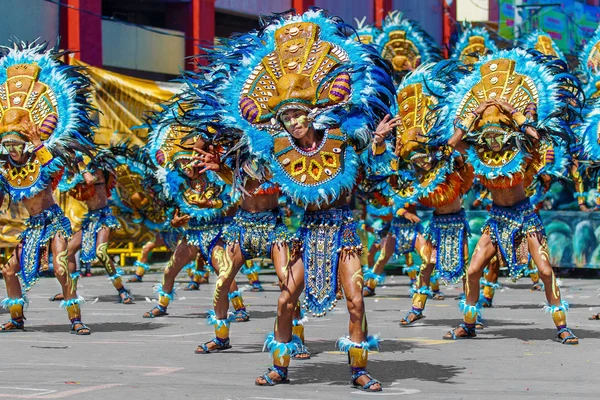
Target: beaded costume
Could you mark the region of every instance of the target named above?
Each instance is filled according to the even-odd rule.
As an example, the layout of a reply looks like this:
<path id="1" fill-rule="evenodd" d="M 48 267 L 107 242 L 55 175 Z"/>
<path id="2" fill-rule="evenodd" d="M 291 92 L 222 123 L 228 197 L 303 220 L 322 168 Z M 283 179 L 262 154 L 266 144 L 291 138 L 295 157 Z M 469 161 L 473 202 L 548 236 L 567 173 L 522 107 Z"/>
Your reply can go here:
<path id="1" fill-rule="evenodd" d="M 63 168 L 70 166 L 76 149 L 85 152 L 91 148 L 91 129 L 94 123 L 88 118 L 89 104 L 88 98 L 89 81 L 77 68 L 66 65 L 59 61 L 63 55 L 56 48 L 47 50 L 47 43 L 14 43 L 13 48 L 3 47 L 0 62 L 0 130 L 2 142 L 2 153 L 0 157 L 0 187 L 3 195 L 8 195 L 11 201 L 23 203 L 28 210 L 37 210 L 37 202 L 53 203 L 25 221 L 27 227 L 20 237 L 19 275 L 24 289 L 28 291 L 37 280 L 40 271 L 47 269 L 50 243 L 56 241 L 60 254 L 53 254 L 54 267 L 67 299 L 60 304 L 68 311 L 74 333 L 89 334 L 89 329 L 81 323 L 79 305 L 82 301 L 75 292 L 67 269 L 66 254 L 66 242 L 71 236 L 70 223 L 62 211 L 54 202 L 51 192 L 58 182 Z M 2 302 L 11 310 L 11 321 L 1 329 L 23 329 L 22 311 L 24 303 L 21 291 L 4 274 L 9 298 Z M 26 138 L 23 132 L 32 123 L 42 144 L 34 148 L 31 137 Z M 15 268 L 10 260 L 7 268 Z M 15 152 L 21 158 L 15 162 Z"/>
<path id="2" fill-rule="evenodd" d="M 367 176 L 389 170 L 384 146 L 370 146 L 374 122 L 387 114 L 393 90 L 386 68 L 373 50 L 342 34 L 336 19 L 329 18 L 322 10 L 313 10 L 299 16 L 292 13 L 270 17 L 260 32 L 229 41 L 232 50 L 214 63 L 215 71 L 220 71 L 227 77 L 224 84 L 218 88 L 223 110 L 218 118 L 220 123 L 243 132 L 253 156 L 266 163 L 273 175 L 272 180 L 290 200 L 306 209 L 292 249 L 292 262 L 301 258 L 305 277 L 305 309 L 321 317 L 334 307 L 336 301 L 338 260 L 340 252 L 350 255 L 359 254 L 362 249 L 351 210 L 343 206 L 327 208 L 329 204 L 347 196 L 356 184 L 360 168 L 364 169 Z M 287 110 L 299 110 L 306 113 L 313 129 L 322 138 L 315 148 L 302 149 L 283 127 L 281 116 Z M 272 371 L 286 382 L 289 359 L 297 350 L 297 341 L 279 342 L 275 339 L 277 331 L 264 342 L 275 362 Z M 345 339 L 341 348 L 351 354 L 354 382 L 366 374 L 367 350 L 374 348 L 376 340 L 360 343 Z M 261 377 L 267 385 L 276 384 L 267 373 Z M 356 275 L 362 285 L 360 268 Z M 377 382 L 370 381 L 365 390 Z"/>
<path id="3" fill-rule="evenodd" d="M 441 126 L 442 132 L 452 132 L 454 126 L 463 143 L 467 145 L 466 156 L 481 183 L 492 192 L 493 201 L 498 194 L 506 205 L 494 203 L 481 233 L 488 236 L 499 255 L 499 262 L 507 266 L 511 277 L 515 279 L 523 275 L 528 265 L 530 252 L 534 252 L 539 269 L 544 268 L 552 275 L 545 283 L 547 296 L 558 331 L 557 336 L 562 343 L 577 344 L 577 339 L 567 327 L 565 313 L 568 308 L 563 303 L 550 266 L 543 225 L 527 196 L 523 199 L 521 194 L 544 164 L 547 139 L 561 145 L 572 140 L 573 134 L 570 128 L 573 107 L 580 104 L 576 78 L 567 72 L 567 66 L 563 61 L 538 53 L 516 49 L 508 51 L 500 51 L 490 56 L 483 57 L 442 102 L 450 115 Z M 459 303 L 464 316 L 464 323 L 443 338 L 475 337 L 474 326 L 480 307 L 474 299 L 473 279 L 469 279 L 466 291 L 467 298 Z M 469 274 L 481 274 L 485 259 L 470 267 Z"/>

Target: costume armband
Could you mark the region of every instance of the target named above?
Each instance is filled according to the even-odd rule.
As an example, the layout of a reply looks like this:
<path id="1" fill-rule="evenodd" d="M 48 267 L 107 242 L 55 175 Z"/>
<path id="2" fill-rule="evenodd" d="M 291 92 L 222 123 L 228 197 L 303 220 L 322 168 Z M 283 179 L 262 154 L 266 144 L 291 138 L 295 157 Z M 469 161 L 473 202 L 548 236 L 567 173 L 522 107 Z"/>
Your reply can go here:
<path id="1" fill-rule="evenodd" d="M 470 131 L 474 123 L 477 119 L 478 118 L 477 116 L 474 112 L 470 112 L 456 123 L 456 127 L 466 132 Z"/>
<path id="2" fill-rule="evenodd" d="M 527 121 L 527 118 L 519 111 L 512 113 L 512 117 L 519 127 L 523 126 Z"/>
<path id="3" fill-rule="evenodd" d="M 386 149 L 385 141 L 383 141 L 379 144 L 378 145 L 374 139 L 371 148 L 372 146 L 372 154 L 376 156 L 380 155 L 384 153 L 385 153 Z"/>
<path id="4" fill-rule="evenodd" d="M 47 165 L 53 158 L 53 156 L 47 148 L 42 144 L 34 150 L 37 160 L 39 160 L 40 164 L 43 166 Z"/>

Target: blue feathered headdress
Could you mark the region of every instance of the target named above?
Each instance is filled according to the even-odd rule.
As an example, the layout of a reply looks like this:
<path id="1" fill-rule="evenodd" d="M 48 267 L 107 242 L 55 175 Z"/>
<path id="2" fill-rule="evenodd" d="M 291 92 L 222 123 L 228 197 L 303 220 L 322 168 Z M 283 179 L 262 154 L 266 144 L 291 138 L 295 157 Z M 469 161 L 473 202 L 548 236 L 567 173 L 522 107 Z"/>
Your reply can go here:
<path id="1" fill-rule="evenodd" d="M 433 38 L 425 31 L 420 26 L 416 21 L 404 18 L 401 12 L 394 10 L 387 15 L 383 22 L 382 27 L 383 34 L 381 34 L 375 44 L 382 57 L 391 63 L 394 71 L 396 84 L 399 84 L 401 79 L 408 70 L 404 69 L 405 60 L 410 63 L 410 69 L 414 69 L 420 65 L 441 60 L 441 50 Z M 417 52 L 414 58 L 407 58 L 408 54 L 402 54 L 398 53 L 401 44 L 403 48 L 411 47 Z M 400 32 L 404 32 L 405 36 L 401 39 L 395 38 L 392 42 L 391 35 L 396 35 Z M 405 43 L 402 41 L 408 42 L 409 46 Z"/>
<path id="2" fill-rule="evenodd" d="M 543 54 L 553 56 L 558 58 L 566 62 L 566 58 L 564 54 L 556 44 L 548 33 L 540 30 L 535 30 L 529 34 L 522 39 L 520 43 L 520 47 L 524 49 L 533 49 L 542 53 Z"/>
<path id="3" fill-rule="evenodd" d="M 218 96 L 222 109 L 219 113 L 219 122 L 223 128 L 236 128 L 245 135 L 250 153 L 267 161 L 276 181 L 285 193 L 304 204 L 318 204 L 337 197 L 344 191 L 350 190 L 355 183 L 361 161 L 352 146 L 345 145 L 343 172 L 323 179 L 316 185 L 304 185 L 289 176 L 275 158 L 274 139 L 287 134 L 275 116 L 292 100 L 296 106 L 305 108 L 319 130 L 338 125 L 343 135 L 340 140 L 355 144 L 359 150 L 368 147 L 375 122 L 387 114 L 394 97 L 393 85 L 389 77 L 389 70 L 372 47 L 361 44 L 344 34 L 345 26 L 337 19 L 331 18 L 321 10 L 311 10 L 302 15 L 274 16 L 262 30 L 230 39 L 231 51 L 213 55 L 213 71 L 228 77 L 218 87 Z M 314 42 L 314 50 L 329 49 L 318 61 L 331 60 L 332 64 L 324 65 L 321 75 L 315 71 L 310 88 L 315 90 L 316 98 L 299 99 L 287 97 L 288 93 L 277 92 L 277 83 L 284 77 L 293 75 L 278 70 L 273 75 L 265 73 L 265 57 L 278 57 L 275 34 L 281 27 L 284 34 L 301 35 L 300 29 L 313 29 L 318 41 Z M 310 53 L 306 52 L 308 59 L 299 61 L 287 60 L 284 68 L 296 68 L 299 63 L 309 69 L 317 61 L 310 58 Z M 296 81 L 303 79 L 303 73 L 295 74 Z M 277 95 L 282 101 L 278 102 L 273 100 Z M 286 26 L 292 26 L 288 32 L 284 31 Z M 289 85 L 280 89 L 294 89 Z M 292 52 L 299 49 L 291 45 Z M 301 44 L 311 40 L 304 38 Z"/>
<path id="4" fill-rule="evenodd" d="M 494 53 L 498 51 L 496 44 L 490 36 L 489 32 L 483 27 L 472 27 L 471 24 L 464 24 L 460 35 L 453 47 L 452 53 L 450 58 L 455 60 L 464 61 L 465 57 L 474 56 L 477 58 L 490 53 Z M 472 48 L 473 44 L 471 39 L 476 37 L 483 39 L 482 43 L 478 42 L 478 48 Z"/>
<path id="5" fill-rule="evenodd" d="M 585 77 L 586 84 L 584 87 L 586 98 L 596 97 L 599 91 L 598 86 L 600 82 L 600 53 L 598 47 L 597 47 L 600 42 L 600 25 L 595 31 L 592 37 L 588 39 L 585 46 L 579 55 L 579 69 Z"/>

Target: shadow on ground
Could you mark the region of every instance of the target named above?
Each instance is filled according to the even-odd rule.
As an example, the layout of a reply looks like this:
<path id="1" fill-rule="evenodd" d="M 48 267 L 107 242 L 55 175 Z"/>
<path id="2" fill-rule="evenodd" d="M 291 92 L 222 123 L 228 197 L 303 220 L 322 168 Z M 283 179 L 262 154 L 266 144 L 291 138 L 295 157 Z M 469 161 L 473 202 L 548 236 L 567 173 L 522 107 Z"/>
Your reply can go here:
<path id="1" fill-rule="evenodd" d="M 551 328 L 537 329 L 533 329 L 529 328 L 525 330 L 519 329 L 500 329 L 492 331 L 487 331 L 485 330 L 478 332 L 479 338 L 490 340 L 507 339 L 515 338 L 524 341 L 540 341 L 555 340 L 556 336 L 556 329 Z M 576 336 L 581 340 L 590 339 L 600 339 L 600 330 L 590 330 L 578 328 L 572 330 Z"/>
<path id="2" fill-rule="evenodd" d="M 96 332 L 125 332 L 146 331 L 157 330 L 165 326 L 161 324 L 149 323 L 138 323 L 118 322 L 112 323 L 108 323 L 94 324 L 89 326 L 93 333 Z M 61 333 L 70 331 L 70 325 L 27 325 L 26 330 L 32 332 Z"/>
<path id="3" fill-rule="evenodd" d="M 413 360 L 409 361 L 403 360 L 373 360 L 368 363 L 368 368 L 373 377 L 381 381 L 384 386 L 400 379 L 415 379 L 420 381 L 453 384 L 452 380 L 465 368 L 449 365 L 434 364 Z M 318 363 L 306 362 L 296 362 L 291 365 L 289 374 L 292 384 L 324 383 L 324 381 L 331 385 L 349 386 L 350 372 L 348 367 L 343 361 L 338 362 L 322 362 Z"/>

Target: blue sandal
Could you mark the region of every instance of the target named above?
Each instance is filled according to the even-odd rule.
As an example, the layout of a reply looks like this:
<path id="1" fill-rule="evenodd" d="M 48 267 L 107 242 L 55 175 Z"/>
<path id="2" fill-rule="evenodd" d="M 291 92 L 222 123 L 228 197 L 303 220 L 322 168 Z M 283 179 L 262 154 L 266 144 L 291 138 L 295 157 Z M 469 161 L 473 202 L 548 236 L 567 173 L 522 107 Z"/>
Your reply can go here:
<path id="1" fill-rule="evenodd" d="M 118 290 L 119 294 L 119 302 L 122 304 L 132 304 L 134 303 L 134 299 L 129 290 L 125 289 L 126 288 L 122 288 Z M 125 295 L 122 298 L 121 295 Z"/>
<path id="2" fill-rule="evenodd" d="M 293 356 L 293 359 L 298 360 L 306 360 L 310 359 L 310 353 L 307 347 L 303 345 L 302 345 L 298 351 L 297 350 Z M 305 356 L 303 357 L 297 357 L 299 356 Z"/>
<path id="3" fill-rule="evenodd" d="M 443 337 L 444 340 L 452 340 L 469 339 L 477 337 L 475 327 L 467 327 L 465 323 L 461 323 L 458 327 L 451 331 L 450 331 L 445 335 Z M 457 336 L 455 331 L 459 328 L 463 329 L 466 333 L 467 334 L 464 336 Z"/>
<path id="4" fill-rule="evenodd" d="M 208 354 L 212 352 L 218 352 L 232 348 L 231 347 L 229 338 L 222 340 L 216 337 L 215 337 L 209 341 L 203 344 L 198 345 L 197 349 L 195 350 L 195 354 Z M 211 343 L 216 343 L 217 347 L 213 349 L 209 349 L 207 345 Z M 202 351 L 198 350 L 202 349 Z"/>
<path id="5" fill-rule="evenodd" d="M 382 391 L 381 384 L 378 380 L 374 379 L 366 370 L 362 370 L 353 374 L 351 378 L 351 383 L 352 387 L 363 391 L 370 392 L 378 392 Z M 356 380 L 362 376 L 366 376 L 369 380 L 365 385 L 356 384 Z M 381 386 L 377 389 L 370 389 L 374 384 L 378 384 Z"/>
<path id="6" fill-rule="evenodd" d="M 250 317 L 248 312 L 244 309 L 240 309 L 235 311 L 234 316 L 236 322 L 246 322 L 250 320 Z"/>
<path id="7" fill-rule="evenodd" d="M 25 317 L 22 317 L 20 322 L 12 318 L 10 318 L 8 322 L 4 324 L 0 325 L 0 332 L 8 332 L 18 330 L 25 331 L 24 322 Z"/>
<path id="8" fill-rule="evenodd" d="M 81 335 L 90 335 L 91 331 L 89 327 L 82 323 L 80 319 L 74 319 L 73 321 L 72 319 L 72 324 L 70 334 Z M 74 326 L 79 325 L 78 329 Z M 87 330 L 87 333 L 82 331 Z"/>
<path id="9" fill-rule="evenodd" d="M 145 313 L 142 318 L 153 318 L 160 317 L 168 315 L 167 310 L 167 308 L 159 305 L 155 305 L 150 311 Z M 158 314 L 154 314 L 152 311 L 156 309 L 160 312 Z"/>
<path id="10" fill-rule="evenodd" d="M 579 344 L 578 339 L 574 334 L 569 328 L 566 327 L 559 330 L 558 331 L 556 336 L 557 340 L 561 342 L 561 344 L 570 345 L 577 345 Z M 565 332 L 569 334 L 567 337 L 561 338 L 561 334 L 565 333 Z M 571 340 L 573 339 L 577 340 L 575 341 L 577 342 L 568 342 L 566 341 Z"/>
<path id="11" fill-rule="evenodd" d="M 189 291 L 193 291 L 200 290 L 200 285 L 198 282 L 190 281 L 184 289 L 184 290 Z"/>
<path id="12" fill-rule="evenodd" d="M 363 289 L 363 297 L 370 297 L 375 296 L 375 289 L 373 289 L 368 286 L 364 286 Z"/>
<path id="13" fill-rule="evenodd" d="M 283 368 L 275 366 L 272 367 L 268 368 L 268 372 L 259 377 L 265 380 L 266 384 L 261 384 L 255 381 L 255 385 L 260 386 L 274 386 L 278 384 L 287 384 L 291 382 L 287 377 L 287 368 Z M 278 381 L 275 381 L 267 375 L 272 371 L 276 372 L 282 379 Z"/>
<path id="14" fill-rule="evenodd" d="M 420 311 L 415 310 L 411 309 L 407 314 L 405 317 L 400 320 L 400 325 L 403 326 L 409 326 L 422 319 L 424 319 L 427 317 L 422 314 L 422 310 Z M 416 316 L 415 320 L 410 321 L 408 317 L 412 314 Z"/>

